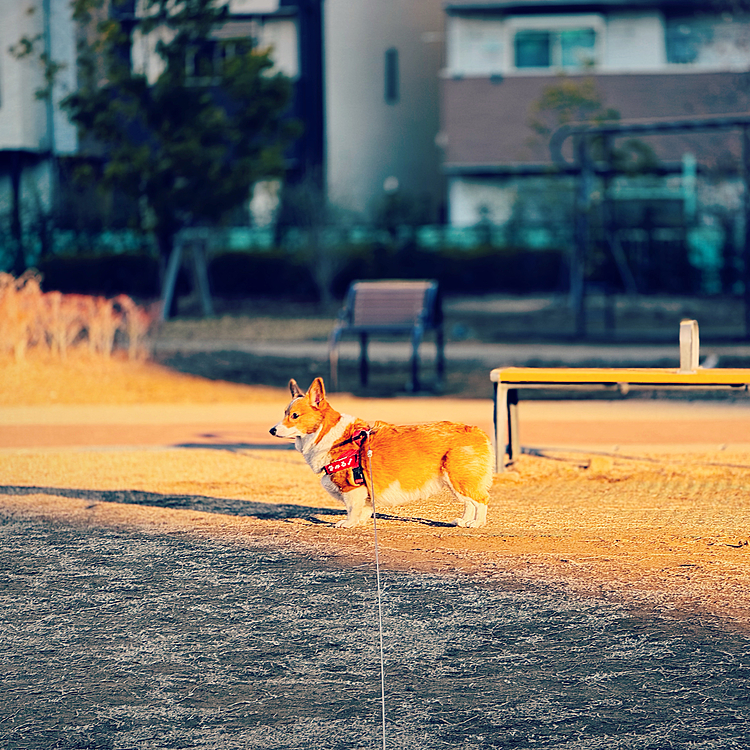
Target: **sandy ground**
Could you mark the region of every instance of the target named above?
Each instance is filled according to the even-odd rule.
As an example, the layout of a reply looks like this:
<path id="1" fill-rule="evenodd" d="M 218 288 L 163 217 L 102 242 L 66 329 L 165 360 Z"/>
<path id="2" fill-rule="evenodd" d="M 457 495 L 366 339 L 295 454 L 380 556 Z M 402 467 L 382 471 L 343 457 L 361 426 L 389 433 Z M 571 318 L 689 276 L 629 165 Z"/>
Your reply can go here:
<path id="1" fill-rule="evenodd" d="M 479 530 L 454 529 L 444 523 L 459 510 L 447 496 L 385 512 L 377 521 L 382 565 L 397 569 L 470 572 L 485 579 L 520 584 L 531 581 L 574 593 L 604 597 L 649 611 L 703 619 L 750 632 L 750 403 L 698 403 L 630 399 L 617 402 L 522 402 L 521 440 L 527 454 L 494 481 L 488 526 Z M 268 435 L 268 427 L 279 419 L 288 398 L 286 390 L 235 385 L 179 375 L 150 364 L 76 359 L 64 365 L 33 357 L 20 365 L 6 359 L 0 368 L 0 512 L 7 516 L 54 519 L 90 528 L 117 527 L 214 538 L 233 543 L 262 540 L 299 550 L 316 549 L 347 563 L 373 559 L 373 529 L 339 530 L 332 527 L 344 511 L 324 492 L 299 455 Z M 402 423 L 446 419 L 473 423 L 491 431 L 492 405 L 488 400 L 417 398 L 378 400 L 335 395 L 330 398 L 339 411 Z"/>

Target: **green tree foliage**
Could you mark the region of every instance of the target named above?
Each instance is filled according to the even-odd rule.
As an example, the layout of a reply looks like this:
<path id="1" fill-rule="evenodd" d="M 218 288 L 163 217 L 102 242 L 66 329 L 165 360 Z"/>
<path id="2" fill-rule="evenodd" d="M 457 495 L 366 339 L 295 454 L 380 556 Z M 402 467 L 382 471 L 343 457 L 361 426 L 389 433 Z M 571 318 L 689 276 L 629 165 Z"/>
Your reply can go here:
<path id="1" fill-rule="evenodd" d="M 597 124 L 620 119 L 620 114 L 616 109 L 604 107 L 601 97 L 593 78 L 574 79 L 561 75 L 558 82 L 545 88 L 540 98 L 532 105 L 529 125 L 537 135 L 548 138 L 557 127 L 573 122 L 589 122 Z"/>
<path id="2" fill-rule="evenodd" d="M 115 14 L 106 13 L 106 0 L 74 0 L 75 17 L 88 32 L 79 47 L 79 90 L 65 101 L 72 119 L 101 152 L 105 160 L 103 183 L 146 202 L 162 257 L 169 256 L 175 232 L 185 226 L 216 223 L 248 198 L 250 188 L 257 179 L 283 174 L 283 151 L 298 131 L 298 125 L 285 116 L 291 93 L 291 82 L 280 73 L 272 73 L 273 64 L 267 52 L 254 49 L 250 39 L 216 39 L 212 32 L 226 20 L 227 7 L 211 0 L 142 0 L 136 28 L 141 35 L 157 35 L 155 50 L 162 64 L 158 79 L 148 82 L 145 72 L 134 71 L 130 61 L 129 26 Z"/>
<path id="3" fill-rule="evenodd" d="M 530 145 L 541 142 L 547 145 L 552 134 L 558 127 L 575 122 L 599 125 L 620 120 L 620 112 L 616 109 L 605 106 L 593 77 L 573 78 L 561 75 L 558 82 L 545 88 L 537 101 L 532 104 L 528 123 L 535 135 Z M 606 157 L 617 171 L 634 173 L 647 171 L 655 166 L 657 159 L 651 147 L 638 139 L 630 138 L 623 141 L 618 148 L 613 148 Z M 600 159 L 605 157 L 602 139 L 597 139 L 594 143 L 594 157 Z"/>

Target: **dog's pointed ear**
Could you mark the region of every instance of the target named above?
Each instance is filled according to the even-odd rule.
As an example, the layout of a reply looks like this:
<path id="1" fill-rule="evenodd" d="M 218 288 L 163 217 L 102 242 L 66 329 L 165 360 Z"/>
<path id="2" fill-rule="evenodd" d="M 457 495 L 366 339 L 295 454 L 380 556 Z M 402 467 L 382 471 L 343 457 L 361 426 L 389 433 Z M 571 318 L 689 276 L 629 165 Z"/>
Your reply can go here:
<path id="1" fill-rule="evenodd" d="M 308 397 L 311 403 L 314 407 L 318 407 L 326 400 L 324 384 L 322 378 L 317 377 L 313 382 L 308 390 Z"/>
<path id="2" fill-rule="evenodd" d="M 294 379 L 290 379 L 289 383 L 289 387 L 291 394 L 293 398 L 304 395 L 302 391 L 299 387 L 297 383 Z"/>

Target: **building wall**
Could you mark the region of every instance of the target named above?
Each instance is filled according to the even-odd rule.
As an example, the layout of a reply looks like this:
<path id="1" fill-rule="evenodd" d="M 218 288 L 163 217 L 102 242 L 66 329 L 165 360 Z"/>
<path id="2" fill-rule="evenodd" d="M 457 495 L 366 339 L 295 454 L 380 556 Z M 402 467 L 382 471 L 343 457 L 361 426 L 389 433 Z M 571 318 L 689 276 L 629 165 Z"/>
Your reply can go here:
<path id="1" fill-rule="evenodd" d="M 361 219 L 370 218 L 384 199 L 386 184 L 408 200 L 430 205 L 430 219 L 435 217 L 444 201 L 444 182 L 440 170 L 441 153 L 435 143 L 439 128 L 439 72 L 443 64 L 443 13 L 441 0 L 326 0 L 323 4 L 324 173 L 329 199 L 333 205 Z M 315 71 L 307 70 L 303 52 L 304 33 L 315 33 L 313 28 L 302 29 L 301 15 L 308 7 L 300 2 L 296 15 L 285 15 L 293 6 L 281 6 L 277 0 L 228 0 L 232 18 L 215 36 L 224 37 L 253 36 L 261 47 L 270 46 L 278 69 L 297 83 L 295 103 L 304 108 Z M 135 30 L 132 51 L 134 68 L 155 81 L 163 65 L 155 51 L 158 31 L 144 37 Z M 398 95 L 396 101 L 385 101 L 385 51 L 396 50 L 398 59 Z M 295 149 L 295 173 L 297 180 L 311 167 L 305 148 L 300 156 Z M 309 121 L 303 139 L 316 136 Z"/>
<path id="2" fill-rule="evenodd" d="M 441 134 L 450 200 L 449 221 L 456 225 L 472 225 L 487 217 L 501 224 L 517 213 L 519 196 L 535 181 L 531 175 L 551 164 L 548 139 L 531 128 L 532 119 L 541 117 L 534 107 L 546 92 L 561 86 L 592 86 L 603 109 L 614 108 L 622 119 L 638 118 L 649 119 L 746 112 L 750 110 L 750 22 L 749 18 L 692 13 L 682 7 L 677 15 L 666 15 L 657 9 L 611 9 L 605 13 L 534 14 L 513 16 L 487 12 L 462 15 L 455 4 L 447 20 L 447 46 L 441 96 Z M 662 165 L 679 170 L 684 154 L 694 154 L 703 168 L 736 171 L 741 149 L 738 133 L 718 132 L 645 137 L 638 139 L 651 147 Z M 594 29 L 597 43 L 589 49 L 591 65 L 555 65 L 551 50 L 547 66 L 518 67 L 516 32 L 549 32 L 550 39 L 578 28 Z M 554 111 L 543 112 L 544 123 L 553 131 L 560 123 Z"/>
<path id="3" fill-rule="evenodd" d="M 297 21 L 294 17 L 260 16 L 254 19 L 233 19 L 214 31 L 213 38 L 220 39 L 254 38 L 259 49 L 271 51 L 271 58 L 274 63 L 271 73 L 280 72 L 295 81 L 299 74 L 299 45 Z M 133 33 L 131 53 L 134 72 L 146 76 L 150 84 L 154 84 L 164 70 L 164 62 L 155 49 L 160 40 L 168 42 L 173 32 L 167 29 L 157 29 L 147 34 L 142 34 L 137 27 Z"/>
<path id="4" fill-rule="evenodd" d="M 606 19 L 606 41 L 602 64 L 602 72 L 641 72 L 651 70 L 663 70 L 666 65 L 666 56 L 664 19 L 658 11 L 615 13 Z"/>
<path id="5" fill-rule="evenodd" d="M 15 150 L 47 151 L 53 145 L 44 102 L 36 98 L 36 92 L 44 86 L 43 68 L 38 55 L 43 51 L 44 19 L 42 0 L 0 0 L 0 150 Z M 51 57 L 56 62 L 64 65 L 58 75 L 53 95 L 55 103 L 53 125 L 54 148 L 57 153 L 73 153 L 77 146 L 76 131 L 60 107 L 60 101 L 76 87 L 75 32 L 69 0 L 50 0 Z M 41 34 L 34 53 L 21 60 L 16 59 L 9 51 L 23 37 L 33 38 Z"/>
<path id="6" fill-rule="evenodd" d="M 28 15 L 32 3 L 19 3 L 12 0 L 0 0 L 0 14 L 3 21 L 0 25 L 0 149 L 42 149 L 46 131 L 44 104 L 34 98 L 33 92 L 42 85 L 41 69 L 39 63 L 31 57 L 18 61 L 11 55 L 9 48 L 17 43 L 22 36 L 32 37 L 41 32 L 40 18 Z"/>
<path id="7" fill-rule="evenodd" d="M 442 63 L 443 14 L 441 0 L 325 0 L 326 163 L 329 194 L 333 203 L 359 216 L 368 217 L 384 199 L 384 185 L 391 189 L 398 183 L 398 192 L 411 199 L 429 199 L 434 213 L 444 198 L 440 171 L 440 153 L 435 143 L 439 128 L 439 73 Z M 388 103 L 385 99 L 385 56 L 388 49 L 398 50 L 399 86 L 398 102 Z"/>
<path id="8" fill-rule="evenodd" d="M 666 73 L 747 69 L 750 65 L 750 25 L 746 16 L 729 17 L 708 12 L 698 15 L 685 11 L 680 15 L 666 15 L 657 9 L 613 10 L 607 13 L 505 14 L 487 12 L 468 15 L 448 15 L 446 32 L 447 44 L 445 76 L 531 76 L 548 74 L 552 70 L 565 68 L 569 73 L 591 64 L 590 71 L 598 74 L 640 72 Z M 596 32 L 596 45 L 584 56 L 582 65 L 556 65 L 554 61 L 547 68 L 516 66 L 514 43 L 517 33 L 524 31 L 547 31 L 558 33 L 585 28 Z"/>

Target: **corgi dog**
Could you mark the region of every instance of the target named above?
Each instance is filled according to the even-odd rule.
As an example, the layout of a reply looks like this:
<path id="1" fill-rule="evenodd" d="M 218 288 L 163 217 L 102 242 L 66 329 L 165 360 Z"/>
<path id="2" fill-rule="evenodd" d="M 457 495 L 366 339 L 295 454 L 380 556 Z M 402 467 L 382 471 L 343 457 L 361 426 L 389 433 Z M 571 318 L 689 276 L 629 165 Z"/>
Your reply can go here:
<path id="1" fill-rule="evenodd" d="M 289 383 L 292 399 L 285 411 L 283 419 L 271 428 L 269 433 L 280 438 L 293 438 L 297 449 L 314 472 L 322 475 L 321 484 L 332 496 L 344 504 L 347 516 L 335 525 L 344 528 L 353 527 L 370 519 L 373 511 L 372 494 L 379 508 L 425 499 L 447 487 L 464 505 L 464 514 L 452 522 L 455 526 L 475 528 L 485 525 L 492 477 L 493 455 L 489 439 L 483 431 L 476 427 L 446 421 L 433 423 L 401 426 L 378 421 L 370 426 L 362 420 L 336 411 L 327 400 L 323 380 L 317 377 L 305 394 L 293 379 Z"/>

